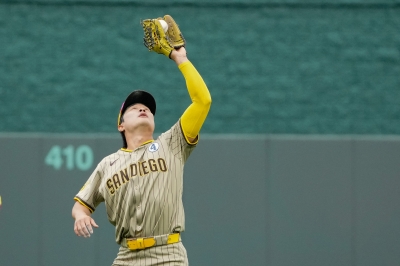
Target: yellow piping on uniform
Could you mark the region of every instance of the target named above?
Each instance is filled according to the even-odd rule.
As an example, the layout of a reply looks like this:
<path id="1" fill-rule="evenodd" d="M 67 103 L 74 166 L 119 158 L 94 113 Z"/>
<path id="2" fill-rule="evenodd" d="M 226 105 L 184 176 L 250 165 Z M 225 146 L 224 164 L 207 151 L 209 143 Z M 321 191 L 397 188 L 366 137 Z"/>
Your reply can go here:
<path id="1" fill-rule="evenodd" d="M 74 201 L 75 200 L 85 207 L 89 209 L 89 210 L 92 214 L 94 211 L 92 208 L 87 205 L 82 201 L 78 198 L 76 197 L 74 197 Z"/>
<path id="2" fill-rule="evenodd" d="M 151 140 L 147 141 L 141 144 L 140 146 L 141 146 L 145 145 L 154 141 L 155 140 Z"/>
<path id="3" fill-rule="evenodd" d="M 119 149 L 122 151 L 128 152 L 132 152 L 134 151 L 129 149 L 123 148 Z M 147 141 L 141 144 L 140 146 L 141 146 L 145 145 L 154 141 L 153 139 L 148 141 Z"/>

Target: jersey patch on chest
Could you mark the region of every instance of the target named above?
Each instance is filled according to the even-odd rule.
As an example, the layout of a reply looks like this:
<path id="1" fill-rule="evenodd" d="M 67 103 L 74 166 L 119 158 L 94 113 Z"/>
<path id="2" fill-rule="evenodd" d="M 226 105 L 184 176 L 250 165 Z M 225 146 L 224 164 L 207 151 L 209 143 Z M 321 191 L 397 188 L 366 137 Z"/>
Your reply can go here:
<path id="1" fill-rule="evenodd" d="M 156 152 L 159 148 L 159 144 L 155 142 L 151 144 L 148 149 L 150 152 Z"/>

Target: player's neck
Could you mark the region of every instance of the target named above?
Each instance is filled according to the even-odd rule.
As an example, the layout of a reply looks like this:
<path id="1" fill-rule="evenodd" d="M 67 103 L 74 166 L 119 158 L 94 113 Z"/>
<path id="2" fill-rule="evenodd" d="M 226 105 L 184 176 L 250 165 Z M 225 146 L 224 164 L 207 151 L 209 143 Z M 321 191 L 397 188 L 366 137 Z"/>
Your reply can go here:
<path id="1" fill-rule="evenodd" d="M 137 134 L 129 135 L 131 134 L 126 134 L 127 148 L 129 150 L 134 150 L 141 146 L 144 143 L 153 140 L 153 135 L 149 133 L 143 133 L 141 134 Z"/>

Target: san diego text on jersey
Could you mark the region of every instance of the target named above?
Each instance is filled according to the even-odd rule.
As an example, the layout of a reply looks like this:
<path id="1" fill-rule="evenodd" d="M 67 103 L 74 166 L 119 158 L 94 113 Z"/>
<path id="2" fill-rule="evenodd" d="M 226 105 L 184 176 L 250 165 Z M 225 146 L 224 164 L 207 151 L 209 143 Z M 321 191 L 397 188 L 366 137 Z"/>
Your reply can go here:
<path id="1" fill-rule="evenodd" d="M 168 170 L 167 165 L 165 159 L 161 158 L 155 159 L 150 159 L 133 163 L 128 167 L 113 174 L 112 177 L 108 178 L 106 182 L 108 190 L 111 195 L 114 195 L 115 191 L 119 189 L 120 187 L 125 185 L 130 179 L 138 176 L 142 177 L 154 172 L 167 172 Z"/>

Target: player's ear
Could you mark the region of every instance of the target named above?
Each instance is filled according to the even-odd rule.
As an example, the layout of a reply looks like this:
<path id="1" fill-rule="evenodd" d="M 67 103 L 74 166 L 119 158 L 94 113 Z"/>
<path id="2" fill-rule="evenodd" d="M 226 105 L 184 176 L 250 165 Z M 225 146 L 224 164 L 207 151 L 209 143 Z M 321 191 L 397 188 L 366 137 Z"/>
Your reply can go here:
<path id="1" fill-rule="evenodd" d="M 123 132 L 124 131 L 124 127 L 121 123 L 119 126 L 118 124 L 118 130 L 119 132 Z"/>

